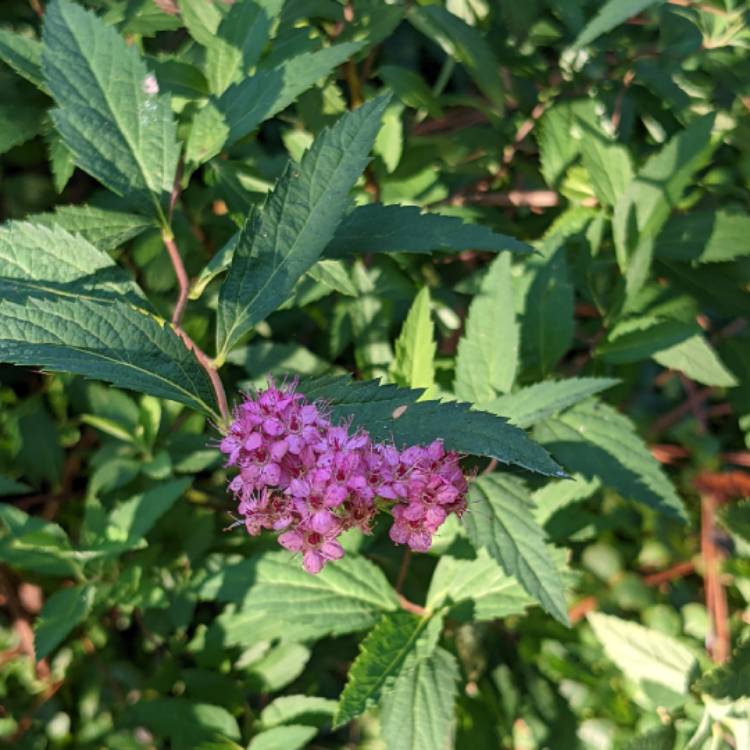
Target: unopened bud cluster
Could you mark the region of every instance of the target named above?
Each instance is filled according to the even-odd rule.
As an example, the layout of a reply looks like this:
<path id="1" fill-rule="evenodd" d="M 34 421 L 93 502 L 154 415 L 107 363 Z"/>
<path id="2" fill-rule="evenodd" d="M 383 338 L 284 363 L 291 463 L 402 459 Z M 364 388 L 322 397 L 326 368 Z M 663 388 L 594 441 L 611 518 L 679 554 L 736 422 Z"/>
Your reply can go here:
<path id="1" fill-rule="evenodd" d="M 238 499 L 238 511 L 249 534 L 258 535 L 264 529 L 281 532 L 277 540 L 286 549 L 301 553 L 305 570 L 317 574 L 328 561 L 342 558 L 344 551 L 337 537 L 353 526 L 368 534 L 379 507 L 387 507 L 394 520 L 389 533 L 392 541 L 407 545 L 413 550 L 423 552 L 430 548 L 433 536 L 450 513 L 462 514 L 466 506 L 467 484 L 456 453 L 446 451 L 440 439 L 427 446 L 411 446 L 401 451 L 392 445 L 374 442 L 363 429 L 351 434 L 346 424 L 333 425 L 322 404 L 308 402 L 293 384 L 278 387 L 271 381 L 268 387 L 247 398 L 235 409 L 230 427 L 219 448 L 228 456 L 227 465 L 240 469 L 228 487 Z"/>

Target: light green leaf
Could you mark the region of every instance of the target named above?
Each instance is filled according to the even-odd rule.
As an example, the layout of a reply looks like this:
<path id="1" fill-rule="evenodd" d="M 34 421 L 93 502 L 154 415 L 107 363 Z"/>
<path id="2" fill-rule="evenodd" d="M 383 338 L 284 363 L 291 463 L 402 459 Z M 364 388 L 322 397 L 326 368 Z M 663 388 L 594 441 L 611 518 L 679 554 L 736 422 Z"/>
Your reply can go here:
<path id="1" fill-rule="evenodd" d="M 581 151 L 584 166 L 588 172 L 596 195 L 603 205 L 614 206 L 626 190 L 633 178 L 633 172 L 629 153 L 625 147 L 607 138 L 601 133 L 581 123 L 584 132 L 581 142 Z"/>
<path id="2" fill-rule="evenodd" d="M 290 163 L 260 212 L 255 212 L 244 227 L 227 276 L 220 291 L 217 330 L 217 349 L 221 359 L 254 324 L 262 320 L 288 297 L 298 279 L 318 260 L 344 214 L 349 192 L 366 166 L 382 113 L 388 101 L 388 96 L 373 99 L 354 111 L 343 116 L 331 127 L 322 132 L 299 164 Z"/>
<path id="3" fill-rule="evenodd" d="M 268 119 L 287 107 L 300 95 L 361 49 L 363 42 L 343 43 L 314 52 L 304 53 L 285 61 L 275 68 L 259 70 L 256 74 L 229 87 L 220 98 L 213 100 L 196 116 L 186 150 L 188 160 L 197 164 L 207 161 L 218 153 L 224 145 L 231 145 L 253 132 L 264 120 Z M 212 135 L 211 139 L 204 142 L 205 135 Z"/>
<path id="4" fill-rule="evenodd" d="M 192 353 L 164 321 L 123 302 L 105 302 L 86 299 L 38 299 L 29 297 L 24 305 L 0 300 L 0 360 L 21 365 L 40 366 L 55 371 L 67 371 L 180 402 L 217 419 L 213 393 L 209 380 Z"/>
<path id="5" fill-rule="evenodd" d="M 657 316 L 647 315 L 623 320 L 611 329 L 606 340 L 597 347 L 596 356 L 615 364 L 624 364 L 641 361 L 661 351 L 686 341 L 701 330 L 696 322 L 662 318 Z"/>
<path id="6" fill-rule="evenodd" d="M 414 5 L 409 8 L 407 18 L 414 27 L 441 47 L 447 55 L 464 66 L 479 88 L 499 111 L 503 111 L 505 104 L 505 96 L 500 77 L 500 64 L 483 34 L 446 9 L 437 5 L 423 6 Z"/>
<path id="7" fill-rule="evenodd" d="M 203 599 L 239 602 L 243 602 L 243 611 L 268 623 L 276 633 L 281 627 L 286 638 L 314 638 L 366 629 L 375 623 L 383 613 L 398 608 L 397 596 L 379 569 L 364 558 L 349 555 L 334 564 L 328 565 L 317 575 L 312 576 L 302 569 L 301 561 L 284 552 L 266 554 L 225 568 L 201 584 L 200 595 Z"/>
<path id="8" fill-rule="evenodd" d="M 388 106 L 383 115 L 383 123 L 373 146 L 373 153 L 381 157 L 388 173 L 393 173 L 397 167 L 402 157 L 404 142 L 402 118 L 403 106 L 398 102 Z"/>
<path id="9" fill-rule="evenodd" d="M 541 474 L 560 476 L 566 475 L 543 449 L 528 438 L 524 432 L 510 425 L 503 418 L 484 412 L 472 410 L 469 405 L 461 402 L 417 401 L 424 391 L 409 389 L 389 385 L 381 386 L 376 381 L 354 382 L 347 377 L 326 376 L 318 378 L 306 378 L 301 381 L 300 390 L 312 400 L 323 399 L 330 405 L 333 419 L 352 419 L 352 426 L 366 428 L 374 440 L 394 440 L 397 445 L 424 444 L 442 438 L 447 449 L 467 454 L 486 456 L 504 463 L 513 464 Z"/>
<path id="10" fill-rule="evenodd" d="M 50 130 L 45 135 L 45 140 L 47 145 L 54 186 L 58 194 L 62 193 L 73 174 L 76 168 L 74 156 L 56 131 Z"/>
<path id="11" fill-rule="evenodd" d="M 464 335 L 458 344 L 454 390 L 458 397 L 469 402 L 478 403 L 492 400 L 498 393 L 507 393 L 512 387 L 515 380 L 519 357 L 519 325 L 516 318 L 511 272 L 511 256 L 505 252 L 495 259 L 483 279 L 480 290 L 471 303 L 465 325 Z"/>
<path id="12" fill-rule="evenodd" d="M 540 164 L 541 172 L 547 185 L 554 188 L 558 186 L 568 169 L 579 156 L 583 140 L 579 135 L 582 124 L 587 123 L 599 133 L 592 102 L 586 98 L 572 101 L 562 101 L 549 108 L 543 115 L 535 132 L 539 147 Z"/>
<path id="13" fill-rule="evenodd" d="M 545 544 L 545 533 L 534 518 L 530 496 L 522 483 L 514 477 L 494 474 L 478 478 L 471 486 L 469 496 L 469 507 L 463 521 L 472 542 L 478 550 L 484 548 L 500 564 L 507 574 L 516 577 L 527 592 L 537 600 L 547 611 L 564 624 L 568 624 L 563 581 Z"/>
<path id="14" fill-rule="evenodd" d="M 456 559 L 447 555 L 441 556 L 433 574 L 427 596 L 427 607 L 433 610 L 451 604 L 451 616 L 480 621 L 501 618 L 522 613 L 535 604 L 534 598 L 527 593 L 515 577 L 507 575 L 485 549 L 480 549 L 475 560 Z"/>
<path id="15" fill-rule="evenodd" d="M 32 215 L 26 218 L 29 223 L 40 224 L 51 227 L 59 226 L 72 234 L 78 234 L 101 251 L 113 250 L 139 234 L 156 226 L 153 220 L 141 215 L 113 209 L 108 209 L 85 205 L 56 206 L 54 212 Z"/>
<path id="16" fill-rule="evenodd" d="M 546 381 L 522 388 L 515 392 L 481 404 L 481 408 L 507 418 L 513 424 L 522 428 L 527 428 L 595 394 L 612 387 L 618 383 L 618 379 L 585 377 L 554 381 Z"/>
<path id="17" fill-rule="evenodd" d="M 695 334 L 685 340 L 661 350 L 653 355 L 653 359 L 664 367 L 680 371 L 692 379 L 703 384 L 711 386 L 730 387 L 737 385 L 738 381 L 721 361 L 716 352 L 706 339 L 700 334 Z"/>
<path id="18" fill-rule="evenodd" d="M 654 241 L 697 170 L 706 163 L 714 147 L 710 141 L 715 115 L 711 114 L 699 118 L 673 137 L 655 154 L 644 165 L 614 206 L 613 232 L 618 263 L 626 278 L 626 295 L 631 298 L 644 284 L 651 266 Z"/>
<path id="19" fill-rule="evenodd" d="M 387 747 L 402 750 L 436 750 L 451 746 L 450 738 L 454 717 L 454 706 L 460 674 L 458 665 L 454 656 L 442 648 L 438 648 L 431 656 L 417 661 L 413 669 L 405 670 L 398 676 L 391 690 L 384 695 L 380 715 L 381 732 Z"/>
<path id="20" fill-rule="evenodd" d="M 423 287 L 415 298 L 404 323 L 399 337 L 395 343 L 395 358 L 391 367 L 391 374 L 394 380 L 398 384 L 415 388 L 428 388 L 434 384 L 435 369 L 434 362 L 436 347 L 434 336 L 434 325 L 431 318 L 431 301 L 428 287 Z"/>
<path id="21" fill-rule="evenodd" d="M 684 506 L 674 487 L 635 430 L 632 421 L 609 406 L 592 399 L 572 408 L 556 418 L 551 418 L 536 428 L 535 437 L 543 442 L 571 471 L 578 472 L 587 478 L 598 477 L 604 485 L 613 488 L 623 496 L 637 501 L 673 517 L 684 520 L 686 516 Z"/>
<path id="22" fill-rule="evenodd" d="M 297 724 L 317 726 L 327 723 L 334 714 L 338 705 L 337 701 L 320 697 L 304 695 L 285 695 L 277 698 L 267 705 L 261 712 L 259 717 L 261 726 L 266 730 L 282 724 Z"/>
<path id="23" fill-rule="evenodd" d="M 341 695 L 337 712 L 333 721 L 333 728 L 340 727 L 365 711 L 369 706 L 378 701 L 382 693 L 400 673 L 407 659 L 413 654 L 419 640 L 430 621 L 429 617 L 419 618 L 407 612 L 400 611 L 385 615 L 371 631 L 360 645 L 360 652 L 350 669 L 346 685 Z"/>
<path id="24" fill-rule="evenodd" d="M 66 637 L 76 626 L 85 620 L 91 609 L 95 595 L 95 588 L 90 585 L 82 585 L 69 588 L 62 588 L 45 601 L 34 627 L 35 656 L 37 660 L 45 659 Z"/>
<path id="25" fill-rule="evenodd" d="M 104 300 L 125 300 L 135 305 L 149 306 L 141 291 L 129 275 L 108 256 L 81 237 L 76 237 L 50 222 L 50 228 L 25 222 L 10 222 L 0 228 L 0 294 L 7 300 L 20 303 L 30 297 L 63 297 L 72 302 L 77 299 Z"/>
<path id="26" fill-rule="evenodd" d="M 257 63 L 268 40 L 272 24 L 281 11 L 283 0 L 241 0 L 232 5 L 218 26 L 207 47 L 205 69 L 211 92 L 219 96 L 232 84 L 241 81 L 250 69 Z"/>
<path id="27" fill-rule="evenodd" d="M 308 270 L 306 277 L 311 279 L 330 290 L 349 296 L 357 296 L 357 290 L 351 278 L 349 270 L 343 262 L 336 260 L 324 259 L 319 261 Z"/>
<path id="28" fill-rule="evenodd" d="M 649 683 L 660 686 L 680 695 L 687 695 L 692 678 L 697 667 L 697 661 L 692 652 L 675 639 L 659 631 L 647 628 L 639 624 L 601 613 L 592 613 L 587 616 L 589 622 L 607 655 L 627 677 L 638 683 Z"/>
<path id="29" fill-rule="evenodd" d="M 18 74 L 42 91 L 46 93 L 46 89 L 42 69 L 42 44 L 35 39 L 4 29 L 0 29 L 0 59 L 8 65 Z"/>
<path id="30" fill-rule="evenodd" d="M 161 516 L 171 508 L 175 501 L 181 497 L 192 481 L 188 478 L 159 483 L 153 487 L 117 505 L 109 515 L 101 536 L 89 548 L 104 555 L 114 555 L 140 545 L 146 535 Z"/>
<path id="31" fill-rule="evenodd" d="M 735 650 L 728 662 L 713 669 L 699 679 L 694 687 L 700 691 L 709 695 L 716 700 L 727 700 L 734 701 L 750 697 L 750 639 L 745 639 Z"/>
<path id="32" fill-rule="evenodd" d="M 574 48 L 579 48 L 590 44 L 600 36 L 606 33 L 627 20 L 654 5 L 661 4 L 666 0 L 607 0 L 599 9 L 596 16 L 589 22 L 581 32 L 575 42 Z"/>
<path id="33" fill-rule="evenodd" d="M 657 257 L 670 260 L 697 263 L 706 263 L 727 262 L 750 254 L 750 217 L 744 214 L 724 211 L 698 211 L 671 217 L 655 241 L 655 253 Z"/>
<path id="34" fill-rule="evenodd" d="M 175 124 L 168 99 L 158 96 L 158 81 L 147 70 L 136 49 L 128 46 L 118 33 L 92 13 L 67 0 L 54 0 L 45 9 L 43 35 L 43 65 L 46 83 L 58 106 L 52 113 L 56 127 L 80 167 L 115 192 L 154 210 L 163 221 L 161 202 L 172 190 L 179 153 Z"/>
<path id="35" fill-rule="evenodd" d="M 661 726 L 651 730 L 634 738 L 624 746 L 623 750 L 673 750 L 675 741 L 675 726 L 671 725 Z"/>
<path id="36" fill-rule="evenodd" d="M 309 741 L 317 734 L 317 730 L 313 727 L 301 725 L 290 725 L 276 727 L 262 732 L 254 736 L 248 746 L 247 750 L 300 750 L 308 745 Z"/>

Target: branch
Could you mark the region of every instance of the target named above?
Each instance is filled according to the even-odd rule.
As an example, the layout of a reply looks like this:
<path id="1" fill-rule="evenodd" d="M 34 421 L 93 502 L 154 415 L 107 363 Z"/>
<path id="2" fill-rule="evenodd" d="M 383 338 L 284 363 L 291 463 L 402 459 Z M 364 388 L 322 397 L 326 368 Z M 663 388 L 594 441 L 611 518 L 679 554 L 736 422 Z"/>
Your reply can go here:
<path id="1" fill-rule="evenodd" d="M 170 231 L 166 230 L 162 230 L 162 238 L 170 258 L 178 283 L 179 289 L 178 298 L 172 316 L 172 323 L 177 327 L 180 323 L 187 304 L 190 284 L 188 276 L 178 248 Z"/>

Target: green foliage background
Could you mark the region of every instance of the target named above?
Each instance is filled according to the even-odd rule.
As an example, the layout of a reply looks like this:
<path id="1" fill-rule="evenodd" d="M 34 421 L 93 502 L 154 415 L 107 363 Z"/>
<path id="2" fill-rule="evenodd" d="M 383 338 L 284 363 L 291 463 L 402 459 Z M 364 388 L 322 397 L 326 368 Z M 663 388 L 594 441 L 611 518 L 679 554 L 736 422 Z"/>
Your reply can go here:
<path id="1" fill-rule="evenodd" d="M 749 5 L 740 1 L 565 0 L 406 2 L 315 0 L 8 0 L 0 5 L 0 364 L 0 741 L 17 748 L 332 749 L 750 749 L 750 502 L 750 430 Z M 263 385 L 268 375 L 299 377 L 302 392 L 329 402 L 334 415 L 404 445 L 440 438 L 462 454 L 472 480 L 467 514 L 444 525 L 429 555 L 404 554 L 380 523 L 372 536 L 348 534 L 346 557 L 312 578 L 271 538 L 224 531 L 232 505 L 216 443 L 225 414 L 219 379 L 232 405 L 242 389 Z M 179 284 L 173 255 L 182 257 L 188 279 Z"/>

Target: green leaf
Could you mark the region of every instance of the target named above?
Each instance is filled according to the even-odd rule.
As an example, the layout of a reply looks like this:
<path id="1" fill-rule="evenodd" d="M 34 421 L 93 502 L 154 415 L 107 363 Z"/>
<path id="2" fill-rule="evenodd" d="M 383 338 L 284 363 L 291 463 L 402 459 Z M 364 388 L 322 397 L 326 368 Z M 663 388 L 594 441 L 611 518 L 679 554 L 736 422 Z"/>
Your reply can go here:
<path id="1" fill-rule="evenodd" d="M 715 115 L 711 114 L 699 118 L 673 137 L 647 161 L 614 206 L 613 232 L 618 263 L 626 278 L 626 295 L 631 298 L 645 284 L 652 261 L 654 241 L 697 170 L 706 163 L 714 147 L 710 141 Z"/>
<path id="2" fill-rule="evenodd" d="M 750 697 L 750 639 L 746 639 L 735 650 L 728 662 L 711 670 L 700 678 L 694 686 L 698 690 L 709 695 L 716 700 L 727 700 L 734 701 Z"/>
<path id="3" fill-rule="evenodd" d="M 697 667 L 697 661 L 693 653 L 675 639 L 659 631 L 647 628 L 635 623 L 600 613 L 590 613 L 588 620 L 597 638 L 602 645 L 606 654 L 626 676 L 638 683 L 648 683 L 659 686 L 679 695 L 687 695 L 693 674 Z"/>
<path id="4" fill-rule="evenodd" d="M 227 276 L 220 291 L 217 330 L 217 350 L 221 359 L 253 325 L 262 320 L 288 297 L 298 279 L 318 260 L 344 214 L 349 192 L 366 166 L 383 111 L 389 100 L 386 96 L 371 100 L 356 110 L 343 116 L 332 126 L 321 133 L 299 164 L 290 163 L 260 212 L 255 212 L 245 224 Z"/>
<path id="5" fill-rule="evenodd" d="M 569 275 L 564 246 L 555 247 L 558 241 L 553 239 L 545 258 L 529 264 L 527 272 L 530 282 L 524 301 L 521 331 L 522 352 L 527 366 L 537 368 L 543 376 L 550 372 L 558 361 L 569 350 L 574 334 L 574 290 Z"/>
<path id="6" fill-rule="evenodd" d="M 541 172 L 548 186 L 553 188 L 558 187 L 567 170 L 580 155 L 583 138 L 574 136 L 580 131 L 582 121 L 596 124 L 592 120 L 592 102 L 586 99 L 560 102 L 548 109 L 543 115 L 535 132 L 539 147 L 540 163 Z"/>
<path id="7" fill-rule="evenodd" d="M 38 135 L 43 129 L 45 114 L 45 108 L 33 98 L 27 98 L 22 89 L 16 93 L 24 97 L 18 101 L 8 101 L 0 102 L 0 154 L 6 153 L 15 147 L 28 141 Z M 29 89 L 33 95 L 33 89 Z"/>
<path id="8" fill-rule="evenodd" d="M 51 111 L 55 125 L 79 166 L 116 193 L 134 200 L 142 207 L 151 207 L 163 221 L 161 202 L 172 190 L 179 154 L 175 125 L 168 100 L 153 93 L 158 87 L 155 77 L 149 74 L 135 47 L 129 47 L 118 33 L 92 13 L 67 0 L 54 0 L 45 9 L 43 33 L 43 67 L 47 85 L 59 108 Z"/>
<path id="9" fill-rule="evenodd" d="M 46 89 L 42 69 L 42 44 L 38 41 L 29 37 L 0 28 L 0 59 L 8 65 L 18 74 L 42 91 L 46 93 Z"/>
<path id="10" fill-rule="evenodd" d="M 675 732 L 674 725 L 670 725 L 658 727 L 636 737 L 629 742 L 624 746 L 623 750 L 673 750 L 675 739 Z"/>
<path id="11" fill-rule="evenodd" d="M 220 152 L 225 145 L 230 146 L 251 133 L 263 122 L 286 108 L 300 95 L 361 49 L 364 45 L 359 42 L 343 43 L 314 52 L 304 53 L 285 61 L 275 68 L 259 70 L 256 74 L 231 86 L 217 100 L 212 100 L 196 116 L 186 149 L 187 160 L 197 164 L 207 161 Z"/>
<path id="12" fill-rule="evenodd" d="M 420 618 L 406 612 L 401 611 L 385 615 L 371 631 L 360 645 L 360 652 L 350 669 L 346 685 L 340 697 L 338 709 L 333 721 L 333 729 L 338 728 L 364 712 L 369 706 L 378 701 L 382 693 L 399 674 L 408 658 L 413 654 L 419 639 L 430 620 L 430 617 Z"/>
<path id="13" fill-rule="evenodd" d="M 472 301 L 466 321 L 464 335 L 459 343 L 456 357 L 454 391 L 459 398 L 474 403 L 492 400 L 498 393 L 507 393 L 512 387 L 515 380 L 519 357 L 519 326 L 516 317 L 511 272 L 511 259 L 509 254 L 505 253 L 495 259 L 483 279 L 479 292 Z"/>
<path id="14" fill-rule="evenodd" d="M 205 69 L 211 92 L 220 96 L 230 85 L 241 81 L 247 73 L 257 62 L 268 40 L 273 21 L 280 13 L 284 0 L 241 0 L 231 6 L 212 36 L 207 47 Z"/>
<path id="15" fill-rule="evenodd" d="M 734 538 L 737 543 L 745 546 L 746 550 L 746 555 L 750 557 L 750 500 L 745 500 L 740 502 L 730 504 L 723 507 L 720 512 L 720 518 L 724 526 Z"/>
<path id="16" fill-rule="evenodd" d="M 131 727 L 145 726 L 161 738 L 169 738 L 177 748 L 195 748 L 198 742 L 213 740 L 219 735 L 238 740 L 241 735 L 236 720 L 224 707 L 202 703 L 195 703 L 183 698 L 173 698 L 169 697 L 146 701 L 142 700 L 135 704 L 128 706 L 123 716 L 123 722 Z"/>
<path id="17" fill-rule="evenodd" d="M 101 536 L 91 546 L 91 550 L 107 555 L 117 554 L 140 545 L 144 538 L 161 516 L 165 514 L 184 493 L 192 480 L 185 478 L 161 483 L 117 505 L 109 515 Z"/>
<path id="18" fill-rule="evenodd" d="M 373 153 L 381 158 L 386 168 L 387 173 L 391 174 L 396 170 L 402 157 L 404 145 L 404 136 L 402 118 L 404 106 L 397 102 L 389 105 L 383 115 L 383 123 L 373 146 Z"/>
<path id="19" fill-rule="evenodd" d="M 72 205 L 68 206 L 57 206 L 53 212 L 27 216 L 27 222 L 52 227 L 58 226 L 72 234 L 78 234 L 101 251 L 113 250 L 134 237 L 156 226 L 153 220 L 141 215 L 113 209 L 109 209 L 88 205 Z"/>
<path id="20" fill-rule="evenodd" d="M 27 485 L 21 482 L 16 481 L 4 475 L 0 475 L 0 497 L 2 497 L 23 494 L 29 492 L 31 488 Z"/>
<path id="21" fill-rule="evenodd" d="M 76 626 L 85 620 L 91 609 L 95 594 L 95 589 L 91 584 L 61 589 L 45 601 L 34 628 L 35 655 L 37 660 L 44 659 L 57 647 Z"/>
<path id="22" fill-rule="evenodd" d="M 375 203 L 357 207 L 343 219 L 325 250 L 324 255 L 329 258 L 341 258 L 359 254 L 404 252 L 409 253 L 430 253 L 434 251 L 458 251 L 470 249 L 497 252 L 508 250 L 513 252 L 527 254 L 533 252 L 531 247 L 513 238 L 497 233 L 482 225 L 466 223 L 458 217 L 422 212 L 417 206 L 387 205 Z"/>
<path id="23" fill-rule="evenodd" d="M 472 542 L 478 550 L 484 548 L 502 567 L 507 574 L 516 577 L 527 592 L 537 600 L 547 611 L 564 624 L 569 624 L 564 594 L 564 584 L 545 542 L 545 533 L 534 518 L 530 496 L 522 483 L 512 476 L 488 475 L 477 479 L 470 487 L 469 506 L 463 521 Z"/>
<path id="24" fill-rule="evenodd" d="M 680 371 L 692 379 L 703 384 L 711 386 L 730 387 L 737 385 L 738 381 L 721 361 L 716 352 L 706 339 L 700 334 L 695 334 L 687 339 L 661 350 L 653 355 L 653 359 L 664 367 Z"/>
<path id="25" fill-rule="evenodd" d="M 584 166 L 589 174 L 596 195 L 603 205 L 614 206 L 625 192 L 633 177 L 633 172 L 629 154 L 625 147 L 613 141 L 609 140 L 601 133 L 588 126 L 584 122 L 580 124 L 584 132 L 581 141 L 581 151 Z"/>
<path id="26" fill-rule="evenodd" d="M 614 364 L 626 364 L 641 361 L 661 351 L 684 342 L 699 332 L 700 328 L 696 323 L 648 315 L 624 320 L 617 324 L 609 333 L 606 340 L 597 347 L 596 356 Z"/>
<path id="27" fill-rule="evenodd" d="M 556 381 L 546 381 L 522 388 L 515 392 L 481 404 L 481 408 L 507 418 L 513 424 L 522 428 L 528 428 L 558 413 L 593 395 L 616 385 L 620 381 L 612 378 L 583 377 Z"/>
<path id="28" fill-rule="evenodd" d="M 321 726 L 329 721 L 334 714 L 338 705 L 337 701 L 320 697 L 303 695 L 285 695 L 277 698 L 270 703 L 261 711 L 259 719 L 262 728 L 269 729 L 282 724 L 296 724 L 316 726 Z"/>
<path id="29" fill-rule="evenodd" d="M 441 556 L 433 574 L 427 596 L 427 607 L 433 610 L 446 605 L 451 605 L 451 615 L 462 619 L 480 621 L 501 618 L 522 613 L 535 604 L 535 599 L 526 592 L 515 577 L 507 575 L 485 549 L 480 549 L 475 560 L 456 559 L 447 555 Z"/>
<path id="30" fill-rule="evenodd" d="M 574 43 L 574 48 L 579 48 L 590 44 L 600 36 L 610 31 L 630 18 L 639 14 L 653 5 L 662 4 L 666 0 L 607 0 L 599 9 L 596 16 L 585 26 Z"/>
<path id="31" fill-rule="evenodd" d="M 750 235 L 750 218 L 746 214 L 724 211 L 697 211 L 671 217 L 657 238 L 655 245 L 655 253 L 657 257 L 681 262 L 706 263 L 727 262 L 750 254 L 750 245 L 747 240 Z"/>
<path id="32" fill-rule="evenodd" d="M 217 419 L 210 381 L 194 357 L 166 322 L 123 302 L 105 302 L 86 299 L 38 299 L 29 297 L 23 305 L 0 300 L 0 361 L 75 373 L 160 397 L 178 401 Z"/>
<path id="33" fill-rule="evenodd" d="M 201 598 L 243 603 L 243 611 L 271 625 L 272 631 L 282 627 L 285 637 L 318 638 L 324 635 L 345 633 L 366 629 L 375 623 L 383 613 L 398 608 L 397 596 L 379 569 L 364 558 L 349 555 L 334 564 L 328 565 L 317 575 L 312 576 L 302 569 L 300 561 L 283 552 L 268 554 L 227 567 L 204 582 L 200 591 Z"/>
<path id="34" fill-rule="evenodd" d="M 637 433 L 632 421 L 609 406 L 593 399 L 575 406 L 556 418 L 551 418 L 536 428 L 535 437 L 543 442 L 571 471 L 581 473 L 585 478 L 598 477 L 604 485 L 613 488 L 623 496 L 640 502 L 665 514 L 682 520 L 686 518 L 684 506 L 674 487 Z"/>
<path id="35" fill-rule="evenodd" d="M 402 750 L 435 750 L 449 747 L 458 682 L 460 675 L 458 664 L 454 656 L 442 648 L 437 648 L 434 654 L 417 662 L 413 669 L 405 670 L 399 675 L 390 691 L 383 697 L 380 715 L 381 733 L 387 747 Z"/>
<path id="36" fill-rule="evenodd" d="M 254 736 L 246 750 L 300 750 L 308 746 L 309 741 L 318 733 L 314 727 L 299 725 L 289 725 L 276 727 L 262 732 Z"/>
<path id="37" fill-rule="evenodd" d="M 105 301 L 122 299 L 136 305 L 144 306 L 149 305 L 141 291 L 129 275 L 108 256 L 82 238 L 74 236 L 55 224 L 49 227 L 23 222 L 10 222 L 0 228 L 0 294 L 7 300 L 20 303 L 29 298 L 63 297 L 71 302 L 80 299 Z"/>
<path id="38" fill-rule="evenodd" d="M 306 278 L 312 279 L 317 283 L 332 291 L 349 296 L 357 296 L 357 289 L 351 278 L 351 275 L 348 268 L 342 261 L 324 259 L 319 261 L 308 270 Z"/>
<path id="39" fill-rule="evenodd" d="M 395 344 L 395 358 L 391 366 L 391 375 L 397 384 L 418 388 L 428 388 L 434 384 L 435 368 L 434 362 L 436 347 L 434 336 L 434 325 L 431 318 L 431 301 L 428 287 L 423 287 L 415 298 Z"/>
<path id="40" fill-rule="evenodd" d="M 54 186 L 58 194 L 62 193 L 72 176 L 76 168 L 74 156 L 56 131 L 50 130 L 45 136 L 49 155 L 50 167 L 52 173 Z"/>
<path id="41" fill-rule="evenodd" d="M 499 111 L 503 111 L 505 104 L 505 96 L 500 76 L 500 64 L 484 35 L 461 19 L 444 8 L 436 5 L 428 6 L 410 6 L 407 17 L 414 27 L 441 47 L 448 56 L 464 66 L 479 88 Z"/>
<path id="42" fill-rule="evenodd" d="M 500 417 L 484 412 L 472 410 L 469 405 L 461 402 L 417 401 L 424 391 L 409 389 L 389 385 L 381 386 L 375 381 L 355 382 L 346 377 L 326 376 L 318 378 L 306 378 L 301 380 L 300 390 L 311 400 L 322 399 L 330 405 L 333 420 L 351 419 L 353 427 L 362 427 L 368 430 L 374 440 L 394 440 L 397 445 L 425 444 L 441 438 L 447 449 L 463 453 L 493 458 L 503 463 L 514 464 L 538 473 L 555 476 L 565 476 L 564 472 L 541 447 L 530 440 L 523 432 Z"/>

